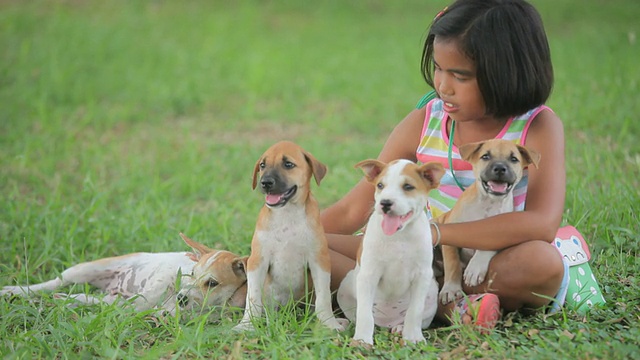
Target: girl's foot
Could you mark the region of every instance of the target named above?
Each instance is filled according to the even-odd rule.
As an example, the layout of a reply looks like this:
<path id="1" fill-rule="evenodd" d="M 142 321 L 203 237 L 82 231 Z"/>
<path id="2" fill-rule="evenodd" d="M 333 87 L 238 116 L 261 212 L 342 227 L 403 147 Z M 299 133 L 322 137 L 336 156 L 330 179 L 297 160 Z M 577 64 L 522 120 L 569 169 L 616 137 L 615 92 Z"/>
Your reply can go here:
<path id="1" fill-rule="evenodd" d="M 499 299 L 497 295 L 490 293 L 485 293 L 481 294 L 473 294 L 459 300 L 455 306 L 454 311 L 457 311 L 463 324 L 472 324 L 479 328 L 480 332 L 484 334 L 490 333 L 497 323 L 501 316 L 500 305 Z"/>

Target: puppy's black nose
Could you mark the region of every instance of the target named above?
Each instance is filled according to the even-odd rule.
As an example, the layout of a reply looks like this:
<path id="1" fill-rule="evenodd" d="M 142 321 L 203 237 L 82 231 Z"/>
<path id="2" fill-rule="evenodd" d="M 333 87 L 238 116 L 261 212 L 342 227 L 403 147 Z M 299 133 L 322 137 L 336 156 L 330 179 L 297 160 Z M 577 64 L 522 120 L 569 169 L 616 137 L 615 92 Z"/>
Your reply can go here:
<path id="1" fill-rule="evenodd" d="M 497 163 L 496 165 L 495 163 L 492 169 L 493 174 L 499 177 L 505 175 L 507 168 L 504 164 L 500 163 Z"/>
<path id="2" fill-rule="evenodd" d="M 272 189 L 275 184 L 275 180 L 273 178 L 269 177 L 262 177 L 260 181 L 261 186 L 264 190 L 268 190 Z"/>
<path id="3" fill-rule="evenodd" d="M 182 294 L 178 294 L 177 297 L 177 302 L 180 307 L 184 307 L 188 305 L 189 301 L 188 297 Z"/>
<path id="4" fill-rule="evenodd" d="M 387 199 L 384 199 L 380 201 L 380 205 L 382 210 L 385 214 L 389 212 L 390 211 L 392 206 L 393 206 L 393 202 L 392 201 Z"/>

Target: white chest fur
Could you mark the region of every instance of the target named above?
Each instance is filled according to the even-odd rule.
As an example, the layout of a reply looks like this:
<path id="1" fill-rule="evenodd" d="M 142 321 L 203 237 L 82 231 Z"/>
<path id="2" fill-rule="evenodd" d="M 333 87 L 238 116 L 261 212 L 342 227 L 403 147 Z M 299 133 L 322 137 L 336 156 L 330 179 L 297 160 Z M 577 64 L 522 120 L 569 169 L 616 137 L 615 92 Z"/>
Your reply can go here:
<path id="1" fill-rule="evenodd" d="M 318 250 L 318 235 L 313 229 L 306 214 L 305 208 L 301 206 L 287 206 L 283 208 L 272 209 L 273 213 L 267 225 L 268 230 L 256 230 L 256 236 L 260 241 L 262 260 L 268 263 L 268 270 L 270 285 L 270 293 L 279 294 L 299 293 L 304 282 L 304 278 L 310 260 Z"/>
<path id="2" fill-rule="evenodd" d="M 431 278 L 431 264 L 433 257 L 431 243 L 427 240 L 431 238 L 429 225 L 425 214 L 421 214 L 420 217 L 411 222 L 402 230 L 391 236 L 384 236 L 380 227 L 380 215 L 372 214 L 363 242 L 363 252 L 361 258 L 361 268 L 378 273 L 380 278 L 378 286 L 378 296 L 384 299 L 389 299 L 401 297 L 408 293 L 412 282 L 425 276 Z"/>
<path id="3" fill-rule="evenodd" d="M 513 196 L 496 197 L 482 194 L 478 194 L 473 201 L 468 202 L 461 210 L 459 214 L 453 222 L 461 222 L 478 220 L 503 213 L 513 211 L 514 207 L 513 202 Z"/>

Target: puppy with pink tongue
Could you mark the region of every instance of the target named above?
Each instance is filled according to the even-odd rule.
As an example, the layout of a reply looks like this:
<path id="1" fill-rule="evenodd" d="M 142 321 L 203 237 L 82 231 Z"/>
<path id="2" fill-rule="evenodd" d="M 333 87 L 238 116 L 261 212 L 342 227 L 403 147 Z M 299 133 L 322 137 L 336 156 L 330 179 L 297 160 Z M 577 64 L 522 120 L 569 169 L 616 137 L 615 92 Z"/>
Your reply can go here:
<path id="1" fill-rule="evenodd" d="M 466 144 L 459 148 L 460 157 L 472 165 L 475 181 L 461 194 L 453 208 L 449 211 L 437 217 L 434 221 L 443 224 L 478 220 L 504 213 L 514 211 L 514 189 L 524 176 L 529 166 L 537 167 L 540 157 L 539 152 L 504 139 L 493 139 L 488 141 Z M 444 269 L 444 283 L 439 295 L 440 301 L 444 304 L 460 299 L 465 295 L 462 282 L 471 287 L 479 285 L 488 280 L 489 264 L 496 251 L 468 249 L 459 249 L 453 246 L 443 245 L 442 250 Z"/>
<path id="2" fill-rule="evenodd" d="M 413 214 L 413 211 L 401 216 L 387 213 L 383 214 L 382 223 L 382 229 L 385 235 L 391 236 L 396 232 L 402 229 L 403 225 Z"/>
<path id="3" fill-rule="evenodd" d="M 366 160 L 355 165 L 364 171 L 365 177 L 375 188 L 375 205 L 367 225 L 355 268 L 346 275 L 340 286 L 337 296 L 338 302 L 345 316 L 356 323 L 352 346 L 363 345 L 367 347 L 373 345 L 374 325 L 389 328 L 394 332 L 401 333 L 406 344 L 426 341 L 421 330 L 429 326 L 435 315 L 437 307 L 438 286 L 432 268 L 433 255 L 431 229 L 425 210 L 429 191 L 439 186 L 439 181 L 444 172 L 442 165 L 438 163 L 419 165 L 407 160 L 397 160 L 387 164 L 374 160 Z"/>

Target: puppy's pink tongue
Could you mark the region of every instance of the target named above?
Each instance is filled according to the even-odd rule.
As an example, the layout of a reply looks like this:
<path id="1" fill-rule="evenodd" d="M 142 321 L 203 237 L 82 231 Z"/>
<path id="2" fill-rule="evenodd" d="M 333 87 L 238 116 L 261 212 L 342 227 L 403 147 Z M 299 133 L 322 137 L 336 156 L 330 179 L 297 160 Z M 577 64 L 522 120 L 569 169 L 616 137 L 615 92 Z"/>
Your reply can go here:
<path id="1" fill-rule="evenodd" d="M 394 234 L 396 232 L 401 228 L 403 222 L 401 217 L 399 216 L 395 216 L 387 214 L 383 214 L 382 225 L 381 223 L 382 227 L 384 233 L 389 236 Z"/>
<path id="2" fill-rule="evenodd" d="M 267 204 L 276 204 L 281 200 L 282 196 L 282 194 L 268 194 L 265 196 L 265 200 Z"/>
<path id="3" fill-rule="evenodd" d="M 507 183 L 503 183 L 499 182 L 490 181 L 487 183 L 492 191 L 498 193 L 504 193 L 507 191 L 508 185 Z"/>

